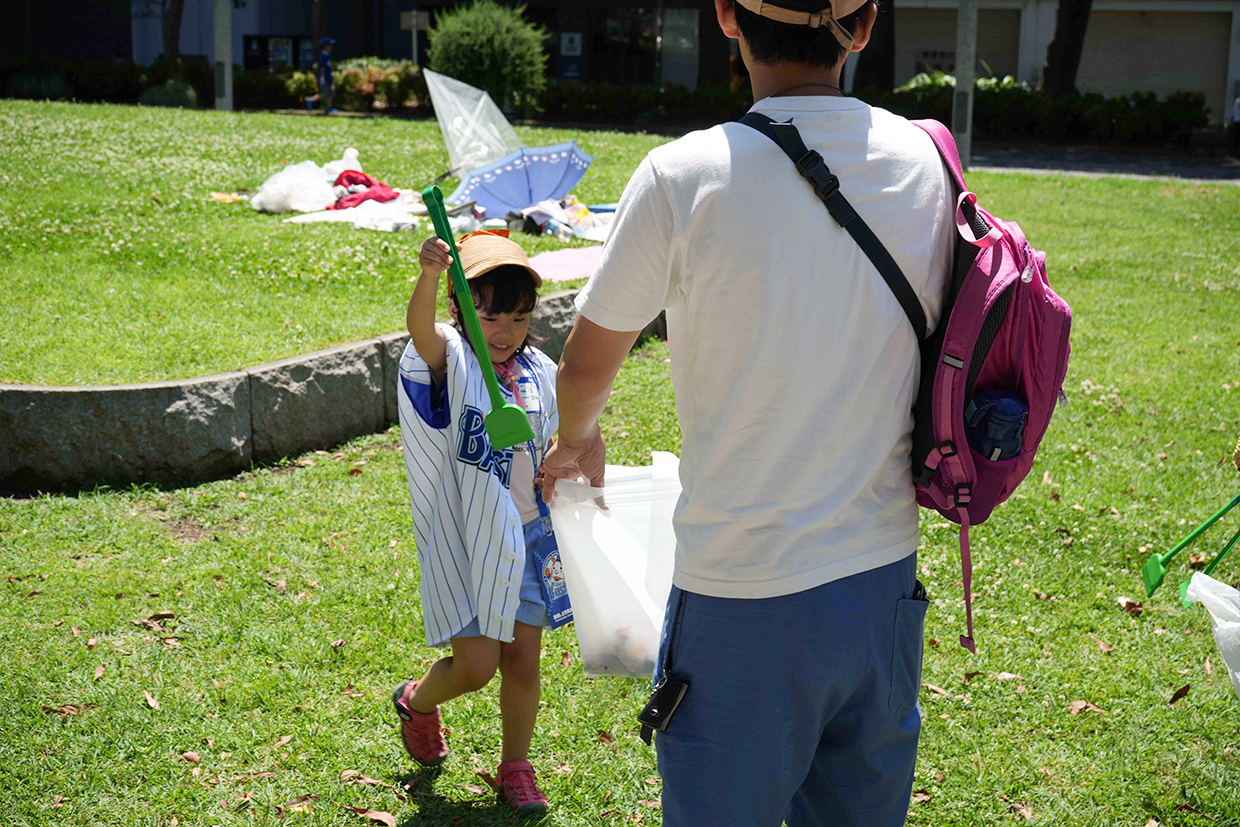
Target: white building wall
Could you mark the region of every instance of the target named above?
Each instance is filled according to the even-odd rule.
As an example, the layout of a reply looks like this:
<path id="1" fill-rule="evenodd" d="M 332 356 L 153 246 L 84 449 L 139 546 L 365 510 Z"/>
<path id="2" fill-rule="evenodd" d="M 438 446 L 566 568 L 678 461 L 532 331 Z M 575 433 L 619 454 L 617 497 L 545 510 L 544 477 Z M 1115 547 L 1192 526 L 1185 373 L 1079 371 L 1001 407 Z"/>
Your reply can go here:
<path id="1" fill-rule="evenodd" d="M 214 63 L 214 0 L 185 0 L 179 48 L 182 55 L 205 55 L 210 63 Z M 145 16 L 148 7 L 158 5 L 144 2 L 135 2 L 133 6 L 132 36 L 134 62 L 145 65 L 152 63 L 163 53 L 162 24 L 158 16 Z M 243 35 L 258 33 L 258 21 L 262 0 L 248 0 L 245 7 L 232 9 L 232 52 L 234 64 L 241 65 Z"/>

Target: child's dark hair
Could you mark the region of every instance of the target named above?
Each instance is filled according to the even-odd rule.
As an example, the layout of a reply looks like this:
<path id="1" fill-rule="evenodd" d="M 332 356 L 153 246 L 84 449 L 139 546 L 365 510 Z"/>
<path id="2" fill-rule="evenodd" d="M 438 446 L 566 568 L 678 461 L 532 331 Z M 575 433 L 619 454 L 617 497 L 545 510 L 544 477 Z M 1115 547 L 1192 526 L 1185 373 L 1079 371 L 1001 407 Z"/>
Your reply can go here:
<path id="1" fill-rule="evenodd" d="M 479 314 L 521 313 L 530 314 L 536 308 L 538 301 L 537 289 L 529 272 L 519 265 L 507 264 L 495 268 L 468 282 L 475 306 Z M 451 292 L 450 297 L 455 329 L 465 334 L 460 322 L 460 307 L 456 294 Z M 542 339 L 530 331 L 515 353 L 520 356 L 530 344 L 537 344 Z"/>
<path id="2" fill-rule="evenodd" d="M 757 15 L 732 0 L 728 1 L 734 8 L 737 25 L 749 46 L 754 59 L 761 63 L 791 62 L 826 68 L 834 67 L 847 53 L 826 25 L 815 28 L 805 25 L 786 24 Z M 794 10 L 815 12 L 824 7 L 824 0 L 777 0 L 777 5 Z M 860 16 L 870 4 L 866 3 L 855 12 L 842 18 L 838 22 L 848 32 L 853 33 Z"/>

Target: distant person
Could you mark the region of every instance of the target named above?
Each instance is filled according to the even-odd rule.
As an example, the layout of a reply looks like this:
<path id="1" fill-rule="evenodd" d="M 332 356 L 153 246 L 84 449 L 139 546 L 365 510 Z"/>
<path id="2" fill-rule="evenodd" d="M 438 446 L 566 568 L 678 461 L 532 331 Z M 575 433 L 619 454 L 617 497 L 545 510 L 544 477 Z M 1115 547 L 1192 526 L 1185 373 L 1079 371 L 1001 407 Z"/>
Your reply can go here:
<path id="1" fill-rule="evenodd" d="M 318 61 L 317 75 L 318 91 L 315 95 L 306 98 L 307 109 L 312 109 L 316 103 L 322 101 L 327 114 L 331 114 L 337 111 L 333 106 L 334 88 L 333 82 L 332 53 L 335 42 L 334 38 L 324 37 L 319 42 L 321 49 Z"/>

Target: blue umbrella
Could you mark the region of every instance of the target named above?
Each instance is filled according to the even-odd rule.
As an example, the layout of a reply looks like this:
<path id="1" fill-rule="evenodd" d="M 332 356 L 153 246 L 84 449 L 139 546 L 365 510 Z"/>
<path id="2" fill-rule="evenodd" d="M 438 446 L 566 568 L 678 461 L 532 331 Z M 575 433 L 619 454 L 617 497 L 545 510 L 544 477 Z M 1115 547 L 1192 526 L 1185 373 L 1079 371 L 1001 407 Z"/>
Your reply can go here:
<path id="1" fill-rule="evenodd" d="M 569 193 L 582 178 L 594 158 L 583 152 L 574 140 L 566 143 L 540 147 L 523 147 L 497 161 L 464 174 L 460 185 L 448 200 L 457 204 L 472 200 L 485 209 L 489 217 L 502 217 L 511 211 L 518 211 L 544 200 L 559 200 Z"/>

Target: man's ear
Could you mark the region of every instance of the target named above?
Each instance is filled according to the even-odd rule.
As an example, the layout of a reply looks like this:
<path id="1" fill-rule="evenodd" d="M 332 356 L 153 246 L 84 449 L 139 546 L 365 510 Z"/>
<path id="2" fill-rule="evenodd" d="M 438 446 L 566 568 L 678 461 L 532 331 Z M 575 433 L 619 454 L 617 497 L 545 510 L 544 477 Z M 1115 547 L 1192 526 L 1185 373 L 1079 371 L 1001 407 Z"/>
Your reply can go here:
<path id="1" fill-rule="evenodd" d="M 729 3 L 729 0 L 714 0 L 717 21 L 723 34 L 730 39 L 739 39 L 739 30 L 736 23 L 734 1 Z"/>
<path id="2" fill-rule="evenodd" d="M 873 30 L 877 15 L 877 6 L 875 2 L 867 2 L 855 25 L 853 44 L 849 52 L 860 52 L 867 45 Z"/>

